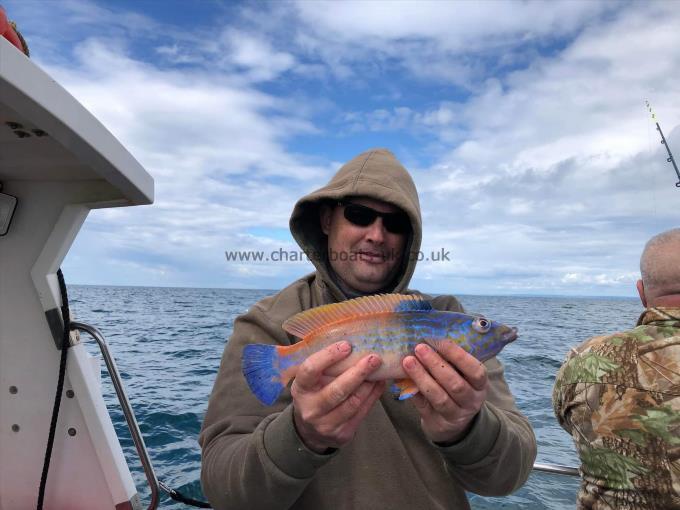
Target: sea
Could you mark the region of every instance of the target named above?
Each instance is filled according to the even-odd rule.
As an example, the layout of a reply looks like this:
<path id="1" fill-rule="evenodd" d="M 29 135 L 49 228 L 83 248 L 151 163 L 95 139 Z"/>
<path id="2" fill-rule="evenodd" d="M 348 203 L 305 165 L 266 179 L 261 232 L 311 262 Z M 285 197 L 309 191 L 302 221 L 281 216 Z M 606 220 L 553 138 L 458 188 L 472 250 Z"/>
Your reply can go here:
<path id="1" fill-rule="evenodd" d="M 200 451 L 197 439 L 223 349 L 231 334 L 235 318 L 259 300 L 276 291 L 260 290 L 87 286 L 70 285 L 68 289 L 71 309 L 77 320 L 97 327 L 104 335 L 114 356 L 159 480 L 193 499 L 204 499 L 200 485 Z M 633 326 L 642 310 L 639 300 L 624 298 L 478 296 L 458 296 L 467 311 L 481 313 L 490 318 L 518 328 L 520 338 L 498 355 L 506 370 L 505 375 L 519 408 L 529 419 L 536 433 L 538 445 L 537 462 L 579 466 L 571 437 L 560 428 L 553 414 L 551 396 L 555 375 L 569 349 L 593 335 L 624 330 Z M 579 482 L 577 477 L 534 471 L 522 488 L 507 497 L 485 497 L 469 494 L 473 509 L 574 509 Z M 108 375 L 102 362 L 103 394 L 144 506 L 148 505 L 149 491 L 144 474 Z M 177 510 L 189 507 L 173 501 L 163 494 L 159 508 Z M 95 342 L 86 342 L 90 353 L 99 355 Z"/>

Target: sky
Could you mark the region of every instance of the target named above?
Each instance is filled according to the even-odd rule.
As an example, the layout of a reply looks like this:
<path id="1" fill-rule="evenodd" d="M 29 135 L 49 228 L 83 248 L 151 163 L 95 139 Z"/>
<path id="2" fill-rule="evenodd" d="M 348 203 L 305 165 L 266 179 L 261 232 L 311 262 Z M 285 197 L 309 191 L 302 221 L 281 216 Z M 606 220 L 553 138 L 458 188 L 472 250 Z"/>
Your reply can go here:
<path id="1" fill-rule="evenodd" d="M 388 147 L 411 172 L 419 191 L 424 223 L 423 256 L 445 252 L 445 260 L 422 260 L 410 287 L 433 293 L 634 296 L 641 250 L 651 235 L 678 226 L 680 192 L 675 174 L 644 102 L 648 99 L 672 148 L 680 159 L 680 11 L 676 2 L 576 1 L 466 2 L 311 1 L 285 2 L 152 1 L 0 0 L 27 40 L 32 59 L 86 106 L 154 177 L 156 193 L 154 205 L 92 211 L 62 266 L 70 284 L 280 289 L 313 269 L 309 262 L 228 262 L 226 251 L 297 252 L 287 224 L 296 199 L 324 185 L 344 162 L 372 147 Z"/>

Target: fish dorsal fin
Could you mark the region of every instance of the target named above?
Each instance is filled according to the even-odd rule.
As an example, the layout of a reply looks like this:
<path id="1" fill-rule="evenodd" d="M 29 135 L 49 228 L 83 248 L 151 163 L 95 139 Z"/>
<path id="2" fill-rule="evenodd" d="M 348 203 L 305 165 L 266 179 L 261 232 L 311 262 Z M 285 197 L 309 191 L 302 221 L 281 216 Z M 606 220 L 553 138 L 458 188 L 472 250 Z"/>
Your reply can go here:
<path id="1" fill-rule="evenodd" d="M 300 338 L 304 338 L 312 332 L 322 327 L 351 318 L 378 314 L 411 311 L 428 311 L 432 309 L 431 304 L 421 296 L 417 295 L 391 294 L 381 294 L 356 298 L 339 303 L 324 305 L 298 313 L 283 323 L 283 329 L 288 333 Z"/>

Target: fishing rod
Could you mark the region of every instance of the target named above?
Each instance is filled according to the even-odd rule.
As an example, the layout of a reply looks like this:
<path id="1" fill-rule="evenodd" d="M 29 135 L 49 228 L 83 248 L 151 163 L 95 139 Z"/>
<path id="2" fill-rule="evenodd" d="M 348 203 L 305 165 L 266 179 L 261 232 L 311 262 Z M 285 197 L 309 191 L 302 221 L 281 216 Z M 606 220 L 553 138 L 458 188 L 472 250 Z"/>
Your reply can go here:
<path id="1" fill-rule="evenodd" d="M 667 163 L 668 162 L 672 164 L 678 178 L 678 182 L 674 183 L 676 187 L 680 187 L 680 172 L 678 168 L 674 158 L 665 138 L 658 121 L 648 101 L 645 101 L 647 108 L 651 115 L 652 119 L 656 123 L 656 128 L 659 132 L 661 137 L 661 142 L 665 147 L 668 153 Z"/>

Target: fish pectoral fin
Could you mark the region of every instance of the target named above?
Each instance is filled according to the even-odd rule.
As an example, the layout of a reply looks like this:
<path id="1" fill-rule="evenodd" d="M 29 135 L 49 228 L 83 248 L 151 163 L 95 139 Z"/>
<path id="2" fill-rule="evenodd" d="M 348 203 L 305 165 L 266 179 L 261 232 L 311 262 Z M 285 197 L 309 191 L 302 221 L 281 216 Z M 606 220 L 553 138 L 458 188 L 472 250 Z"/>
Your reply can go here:
<path id="1" fill-rule="evenodd" d="M 405 400 L 413 396 L 419 392 L 419 390 L 414 381 L 408 378 L 396 380 L 392 383 L 391 389 L 395 396 L 399 400 Z"/>

